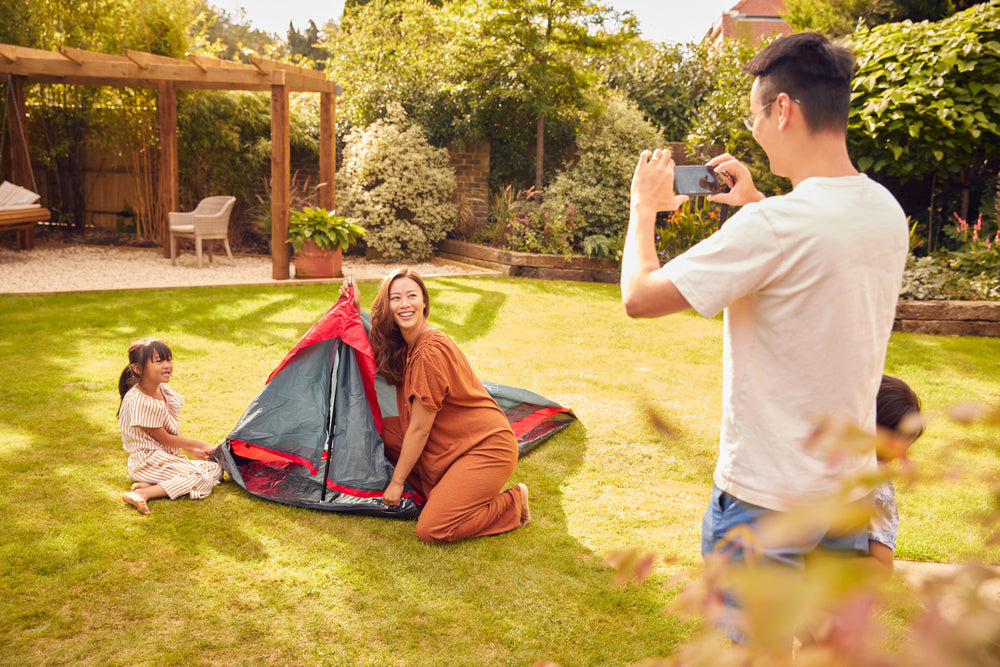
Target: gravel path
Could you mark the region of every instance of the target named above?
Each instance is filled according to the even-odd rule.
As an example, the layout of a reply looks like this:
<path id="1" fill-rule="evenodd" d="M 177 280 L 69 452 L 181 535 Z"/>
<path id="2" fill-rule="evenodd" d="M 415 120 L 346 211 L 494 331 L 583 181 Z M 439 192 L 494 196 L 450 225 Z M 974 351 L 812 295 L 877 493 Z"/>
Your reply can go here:
<path id="1" fill-rule="evenodd" d="M 212 264 L 203 256 L 203 269 L 198 269 L 194 253 L 189 251 L 178 255 L 176 267 L 163 254 L 163 249 L 65 244 L 57 242 L 42 242 L 29 251 L 20 251 L 0 246 L 0 293 L 46 293 L 99 290 L 198 286 L 291 284 L 325 282 L 338 282 L 342 279 L 273 280 L 270 256 L 236 255 L 232 264 L 224 253 L 215 253 Z M 345 257 L 343 261 L 343 275 L 353 275 L 356 280 L 379 280 L 400 264 L 371 262 L 355 257 Z M 435 259 L 431 262 L 410 264 L 424 277 L 451 275 L 497 275 L 478 267 Z M 294 276 L 294 267 L 290 267 L 289 275 Z"/>

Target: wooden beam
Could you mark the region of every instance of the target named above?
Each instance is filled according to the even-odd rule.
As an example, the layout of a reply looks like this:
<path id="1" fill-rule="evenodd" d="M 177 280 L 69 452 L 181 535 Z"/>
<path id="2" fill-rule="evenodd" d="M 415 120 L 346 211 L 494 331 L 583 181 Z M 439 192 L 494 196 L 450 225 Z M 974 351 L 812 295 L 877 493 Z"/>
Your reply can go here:
<path id="1" fill-rule="evenodd" d="M 321 207 L 331 211 L 335 210 L 336 202 L 335 174 L 336 164 L 336 96 L 332 93 L 322 93 L 321 97 L 320 112 L 320 141 L 319 148 L 320 174 L 319 201 Z"/>
<path id="2" fill-rule="evenodd" d="M 285 85 L 292 91 L 321 93 L 335 90 L 335 85 L 316 71 L 258 58 L 258 66 L 200 56 L 191 56 L 183 60 L 128 50 L 126 57 L 61 47 L 58 53 L 0 44 L 0 72 L 24 76 L 27 83 L 57 83 L 79 85 L 157 88 L 161 80 L 173 81 L 178 88 L 215 89 L 269 90 L 271 85 Z"/>
<path id="3" fill-rule="evenodd" d="M 278 70 L 289 72 L 305 78 L 309 78 L 319 80 L 326 80 L 325 74 L 320 71 L 262 58 L 255 55 L 251 55 L 251 61 L 256 68 L 265 73 L 269 73 Z"/>
<path id="4" fill-rule="evenodd" d="M 147 69 L 149 66 L 159 64 L 189 67 L 193 64 L 186 60 L 181 60 L 165 56 L 127 49 L 126 48 L 123 52 L 125 57 L 132 61 L 142 69 Z"/>
<path id="5" fill-rule="evenodd" d="M 98 52 L 90 51 L 64 46 L 58 47 L 58 53 L 67 59 L 79 65 L 97 62 L 115 62 L 122 63 L 127 62 L 127 59 L 120 56 Z"/>
<path id="6" fill-rule="evenodd" d="M 179 211 L 179 171 L 177 117 L 177 98 L 175 85 L 169 82 L 161 82 L 158 92 L 158 108 L 160 148 L 159 192 L 157 209 L 165 258 L 170 256 L 170 246 L 168 212 Z"/>
<path id="7" fill-rule="evenodd" d="M 271 88 L 271 205 L 272 228 L 271 232 L 272 276 L 274 280 L 285 280 L 289 278 L 289 255 L 287 242 L 290 205 L 290 122 L 289 91 L 286 86 L 276 85 Z"/>

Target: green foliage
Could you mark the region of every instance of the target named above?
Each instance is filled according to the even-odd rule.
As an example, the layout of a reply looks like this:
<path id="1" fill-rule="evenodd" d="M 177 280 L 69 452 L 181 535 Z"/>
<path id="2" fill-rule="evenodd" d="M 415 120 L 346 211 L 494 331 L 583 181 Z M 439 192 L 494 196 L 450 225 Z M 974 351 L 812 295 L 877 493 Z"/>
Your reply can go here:
<path id="1" fill-rule="evenodd" d="M 437 5 L 420 0 L 374 1 L 347 8 L 340 33 L 328 36 L 326 46 L 333 54 L 330 64 L 333 78 L 345 87 L 340 112 L 352 127 L 363 127 L 384 116 L 390 103 L 399 102 L 413 120 L 425 128 L 429 141 L 440 147 L 453 138 L 475 141 L 485 138 L 491 142 L 491 184 L 530 183 L 534 167 L 531 148 L 539 115 L 545 118 L 546 173 L 558 166 L 576 128 L 576 112 L 589 104 L 588 92 L 596 79 L 582 58 L 633 37 L 635 22 L 589 0 L 569 0 L 551 3 L 464 0 Z"/>
<path id="2" fill-rule="evenodd" d="M 602 235 L 611 238 L 621 234 L 628 221 L 630 184 L 638 156 L 642 150 L 656 148 L 663 145 L 663 137 L 654 126 L 645 120 L 634 104 L 620 93 L 611 92 L 594 112 L 583 119 L 577 138 L 577 159 L 557 174 L 545 193 L 544 201 L 563 211 L 574 205 L 576 225 L 573 238 L 578 244 L 585 236 Z"/>
<path id="3" fill-rule="evenodd" d="M 432 135 L 450 138 L 450 133 L 439 125 L 450 126 L 451 117 L 439 118 L 438 96 L 462 80 L 460 60 L 451 48 L 457 32 L 468 27 L 452 24 L 450 11 L 419 0 L 402 0 L 398 2 L 375 1 L 345 10 L 340 32 L 326 35 L 322 46 L 332 54 L 328 65 L 332 78 L 345 88 L 338 107 L 338 115 L 352 127 L 363 128 L 384 116 L 391 103 L 401 104 L 411 118 L 431 129 Z"/>
<path id="4" fill-rule="evenodd" d="M 321 249 L 326 250 L 338 248 L 345 251 L 365 234 L 365 230 L 357 224 L 354 219 L 336 215 L 336 213 L 319 207 L 307 207 L 303 209 L 290 211 L 288 240 L 298 251 L 306 240 L 311 240 Z"/>
<path id="5" fill-rule="evenodd" d="M 699 108 L 707 96 L 717 85 L 709 59 L 715 57 L 707 45 L 663 43 L 656 43 L 645 40 L 633 40 L 594 59 L 593 66 L 599 69 L 606 86 L 624 91 L 651 123 L 657 126 L 668 141 L 683 142 L 700 114 Z"/>
<path id="6" fill-rule="evenodd" d="M 983 169 L 994 174 L 1000 165 L 1000 2 L 993 0 L 938 22 L 888 24 L 861 31 L 853 39 L 858 61 L 849 127 L 852 150 L 859 169 L 908 181 L 934 174 L 940 179 L 951 177 L 968 187 L 974 175 Z"/>
<path id="7" fill-rule="evenodd" d="M 918 258 L 911 256 L 908 260 L 901 287 L 900 298 L 906 300 L 1000 300 L 1000 274 L 994 269 L 981 270 L 976 264 L 964 261 L 956 254 L 942 252 Z"/>
<path id="8" fill-rule="evenodd" d="M 709 236 L 719 229 L 722 211 L 721 205 L 706 201 L 691 200 L 676 211 L 659 214 L 657 221 L 655 243 L 658 256 L 663 263 L 667 262 Z"/>
<path id="9" fill-rule="evenodd" d="M 767 196 L 791 190 L 791 182 L 770 172 L 769 159 L 744 125 L 743 120 L 749 108 L 749 97 L 753 78 L 742 71 L 743 66 L 761 49 L 767 46 L 774 39 L 766 38 L 754 49 L 741 40 L 728 40 L 701 56 L 713 83 L 713 88 L 698 108 L 696 119 L 686 142 L 689 162 L 706 161 L 710 156 L 705 153 L 704 147 L 719 145 L 746 164 L 750 170 L 757 188 Z"/>
<path id="10" fill-rule="evenodd" d="M 621 235 L 615 239 L 611 239 L 606 236 L 598 234 L 588 236 L 583 239 L 582 246 L 582 250 L 583 254 L 589 257 L 611 259 L 620 259 L 624 239 Z"/>
<path id="11" fill-rule="evenodd" d="M 874 25 L 870 22 L 869 11 L 876 4 L 875 0 L 785 0 L 785 11 L 780 15 L 796 32 L 807 31 L 814 31 L 837 37 L 851 34 L 859 24 Z"/>
<path id="12" fill-rule="evenodd" d="M 565 207 L 547 201 L 540 205 L 537 200 L 537 193 L 532 189 L 517 191 L 509 185 L 491 194 L 489 215 L 490 225 L 480 233 L 476 240 L 513 251 L 561 254 L 570 254 L 575 251 L 574 232 L 577 226 L 574 204 L 570 204 Z"/>
<path id="13" fill-rule="evenodd" d="M 918 22 L 926 20 L 936 21 L 977 4 L 976 0 L 879 0 L 786 0 L 782 16 L 796 32 L 808 30 L 822 32 L 829 35 L 838 36 L 850 35 L 857 27 L 864 26 L 868 27 L 907 20 Z"/>
<path id="14" fill-rule="evenodd" d="M 203 27 L 199 20 L 202 0 L 50 0 L 5 0 L 0 6 L 0 43 L 50 50 L 65 46 L 119 55 L 127 48 L 173 57 L 183 57 L 200 39 Z"/>
<path id="15" fill-rule="evenodd" d="M 342 210 L 350 216 L 361 219 L 367 230 L 366 240 L 368 247 L 387 260 L 403 260 L 420 261 L 432 255 L 435 247 L 455 225 L 457 208 L 454 202 L 455 174 L 449 165 L 447 151 L 430 146 L 421 127 L 408 120 L 401 106 L 396 104 L 390 106 L 387 118 L 373 123 L 364 130 L 354 129 L 348 137 L 344 153 L 344 162 L 338 182 L 343 185 L 339 196 Z"/>

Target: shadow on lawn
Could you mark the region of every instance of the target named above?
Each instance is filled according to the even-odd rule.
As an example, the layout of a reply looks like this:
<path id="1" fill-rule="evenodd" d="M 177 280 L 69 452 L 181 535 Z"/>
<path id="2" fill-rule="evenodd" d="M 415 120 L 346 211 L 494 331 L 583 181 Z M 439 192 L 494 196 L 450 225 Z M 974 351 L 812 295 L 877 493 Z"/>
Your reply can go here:
<path id="1" fill-rule="evenodd" d="M 662 611 L 666 593 L 652 586 L 615 588 L 601 558 L 569 534 L 562 495 L 565 481 L 579 469 L 590 440 L 585 425 L 578 422 L 520 461 L 512 483 L 526 482 L 532 490 L 532 525 L 507 534 L 445 546 L 427 546 L 416 539 L 412 522 L 332 514 L 273 504 L 248 495 L 229 480 L 205 500 L 154 501 L 151 516 L 143 517 L 119 500 L 128 483 L 114 412 L 117 405 L 116 383 L 130 339 L 152 334 L 184 341 L 173 348 L 179 362 L 211 354 L 213 345 L 251 354 L 273 347 L 276 360 L 331 306 L 329 286 L 283 287 L 269 289 L 214 288 L 10 298 L 0 299 L 5 336 L 0 347 L 0 466 L 9 483 L 0 503 L 0 527 L 11 540 L 3 553 L 2 580 L 12 602 L 0 605 L 8 630 L 0 632 L 1 655 L 65 657 L 89 655 L 99 662 L 115 661 L 123 647 L 144 646 L 140 661 L 168 654 L 172 661 L 223 661 L 237 654 L 250 661 L 296 663 L 336 660 L 349 664 L 415 663 L 435 656 L 453 664 L 526 664 L 539 659 L 624 663 L 667 652 L 687 631 Z M 472 297 L 470 306 L 432 309 L 441 328 L 461 342 L 488 334 L 507 295 L 467 281 L 435 280 L 432 285 L 435 297 L 450 289 Z M 143 623 L 129 623 L 128 611 L 143 601 Z M 160 628 L 154 637 L 141 636 L 142 627 Z M 66 633 L 78 637 L 64 654 Z"/>

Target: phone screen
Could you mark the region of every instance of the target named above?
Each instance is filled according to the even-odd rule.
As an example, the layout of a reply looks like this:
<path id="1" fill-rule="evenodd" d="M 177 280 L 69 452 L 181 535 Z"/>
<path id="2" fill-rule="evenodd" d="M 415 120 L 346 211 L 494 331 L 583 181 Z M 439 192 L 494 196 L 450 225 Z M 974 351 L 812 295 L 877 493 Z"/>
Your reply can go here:
<path id="1" fill-rule="evenodd" d="M 720 180 L 711 167 L 703 166 L 674 166 L 674 183 L 675 189 L 678 194 L 693 196 L 715 194 L 725 191 L 727 187 L 724 181 Z"/>

